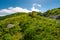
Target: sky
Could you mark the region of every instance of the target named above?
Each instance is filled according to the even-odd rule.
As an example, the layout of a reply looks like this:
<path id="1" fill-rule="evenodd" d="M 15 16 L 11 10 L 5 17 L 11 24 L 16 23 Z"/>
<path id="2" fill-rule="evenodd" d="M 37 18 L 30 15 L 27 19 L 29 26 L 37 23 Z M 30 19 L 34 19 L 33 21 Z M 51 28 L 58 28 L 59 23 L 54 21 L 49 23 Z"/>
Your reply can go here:
<path id="1" fill-rule="evenodd" d="M 60 0 L 0 0 L 0 16 L 8 15 L 16 12 L 28 12 L 35 11 L 40 12 L 44 12 L 51 9 L 60 7 Z"/>

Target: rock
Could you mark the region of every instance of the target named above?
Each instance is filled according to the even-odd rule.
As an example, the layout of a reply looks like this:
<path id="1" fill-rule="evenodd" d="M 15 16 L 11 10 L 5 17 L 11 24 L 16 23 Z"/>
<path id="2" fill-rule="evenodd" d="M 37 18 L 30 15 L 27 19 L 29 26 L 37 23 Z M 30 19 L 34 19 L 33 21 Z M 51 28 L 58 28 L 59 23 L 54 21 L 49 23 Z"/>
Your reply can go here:
<path id="1" fill-rule="evenodd" d="M 60 19 L 60 16 L 57 16 L 56 19 Z"/>
<path id="2" fill-rule="evenodd" d="M 14 27 L 14 24 L 9 24 L 8 23 L 7 28 L 11 28 Z"/>

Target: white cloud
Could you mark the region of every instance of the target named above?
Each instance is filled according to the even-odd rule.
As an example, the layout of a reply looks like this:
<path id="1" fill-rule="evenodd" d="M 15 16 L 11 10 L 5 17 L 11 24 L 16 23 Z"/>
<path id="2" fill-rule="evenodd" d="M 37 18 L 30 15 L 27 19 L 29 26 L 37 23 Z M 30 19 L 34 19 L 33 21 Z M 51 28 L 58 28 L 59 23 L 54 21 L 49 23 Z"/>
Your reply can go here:
<path id="1" fill-rule="evenodd" d="M 33 6 L 36 6 L 41 7 L 41 5 L 36 3 L 34 3 Z"/>
<path id="2" fill-rule="evenodd" d="M 38 12 L 41 11 L 34 6 L 42 7 L 40 6 L 42 5 L 34 3 L 32 9 L 31 7 L 31 11 L 36 11 Z"/>
<path id="3" fill-rule="evenodd" d="M 28 12 L 35 11 L 39 12 L 40 10 L 36 8 L 36 6 L 41 7 L 41 5 L 39 4 L 34 3 L 31 9 L 32 10 L 25 9 L 27 8 L 15 7 L 16 8 L 12 7 L 8 7 L 10 8 L 0 10 L 0 14 L 1 16 L 4 15 L 11 14 L 17 12 Z"/>
<path id="4" fill-rule="evenodd" d="M 21 12 L 30 12 L 30 10 L 24 9 L 20 7 L 14 7 L 16 8 L 10 7 L 8 9 L 4 9 L 0 10 L 0 13 L 3 13 L 1 12 L 6 13 L 10 13 Z"/>
<path id="5" fill-rule="evenodd" d="M 40 10 L 35 8 L 34 5 L 31 9 L 32 11 L 36 11 L 39 12 Z"/>
<path id="6" fill-rule="evenodd" d="M 16 8 L 10 7 L 9 8 L 0 10 L 0 16 L 5 15 L 11 14 L 17 12 L 30 12 L 30 10 L 19 7 L 14 7 Z"/>

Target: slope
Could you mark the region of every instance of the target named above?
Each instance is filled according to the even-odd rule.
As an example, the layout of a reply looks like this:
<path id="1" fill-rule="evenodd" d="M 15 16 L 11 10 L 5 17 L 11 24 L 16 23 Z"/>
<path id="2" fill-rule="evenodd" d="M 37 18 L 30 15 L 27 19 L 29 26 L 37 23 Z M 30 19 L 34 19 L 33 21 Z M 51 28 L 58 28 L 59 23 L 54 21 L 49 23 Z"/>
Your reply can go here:
<path id="1" fill-rule="evenodd" d="M 58 35 L 60 35 L 60 31 L 59 30 L 57 25 L 56 27 L 56 20 L 54 19 L 47 18 L 36 14 L 39 14 L 37 12 L 33 12 L 29 14 L 26 13 L 22 15 L 17 16 L 19 15 L 17 15 L 9 18 L 3 19 L 5 20 L 0 21 L 0 40 L 60 40 L 60 36 Z M 9 26 L 8 25 L 11 24 L 14 25 L 12 28 L 11 25 L 10 26 L 10 28 L 8 28 Z"/>

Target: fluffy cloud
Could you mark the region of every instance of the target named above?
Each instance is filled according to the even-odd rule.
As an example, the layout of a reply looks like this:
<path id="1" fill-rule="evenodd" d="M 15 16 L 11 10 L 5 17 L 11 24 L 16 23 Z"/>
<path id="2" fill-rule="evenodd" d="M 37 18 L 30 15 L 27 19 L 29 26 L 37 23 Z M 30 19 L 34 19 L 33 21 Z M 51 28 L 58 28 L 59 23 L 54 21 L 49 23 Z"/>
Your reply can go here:
<path id="1" fill-rule="evenodd" d="M 38 12 L 41 11 L 34 6 L 42 7 L 41 6 L 40 4 L 35 4 L 37 3 L 33 4 L 33 8 L 32 6 L 31 11 L 36 11 Z"/>
<path id="2" fill-rule="evenodd" d="M 41 7 L 41 5 L 36 3 L 34 3 L 33 6 L 36 6 Z"/>
<path id="3" fill-rule="evenodd" d="M 8 9 L 4 9 L 0 10 L 0 16 L 5 15 L 11 14 L 17 12 L 30 12 L 30 10 L 19 7 L 14 7 L 16 8 L 10 7 Z"/>
<path id="4" fill-rule="evenodd" d="M 35 4 L 37 3 L 33 4 L 32 8 L 30 9 L 32 10 L 24 9 L 26 8 L 17 7 L 13 8 L 15 7 L 8 7 L 10 8 L 0 10 L 0 16 L 5 15 L 6 15 L 17 12 L 28 12 L 35 11 L 39 12 L 40 10 L 36 8 L 36 6 L 41 7 L 41 5 L 39 4 Z"/>
<path id="5" fill-rule="evenodd" d="M 10 13 L 21 12 L 31 12 L 29 10 L 21 8 L 22 7 L 18 7 L 12 8 L 14 7 L 9 7 L 8 9 L 4 9 L 0 10 L 0 13 L 4 12 L 5 13 Z"/>

